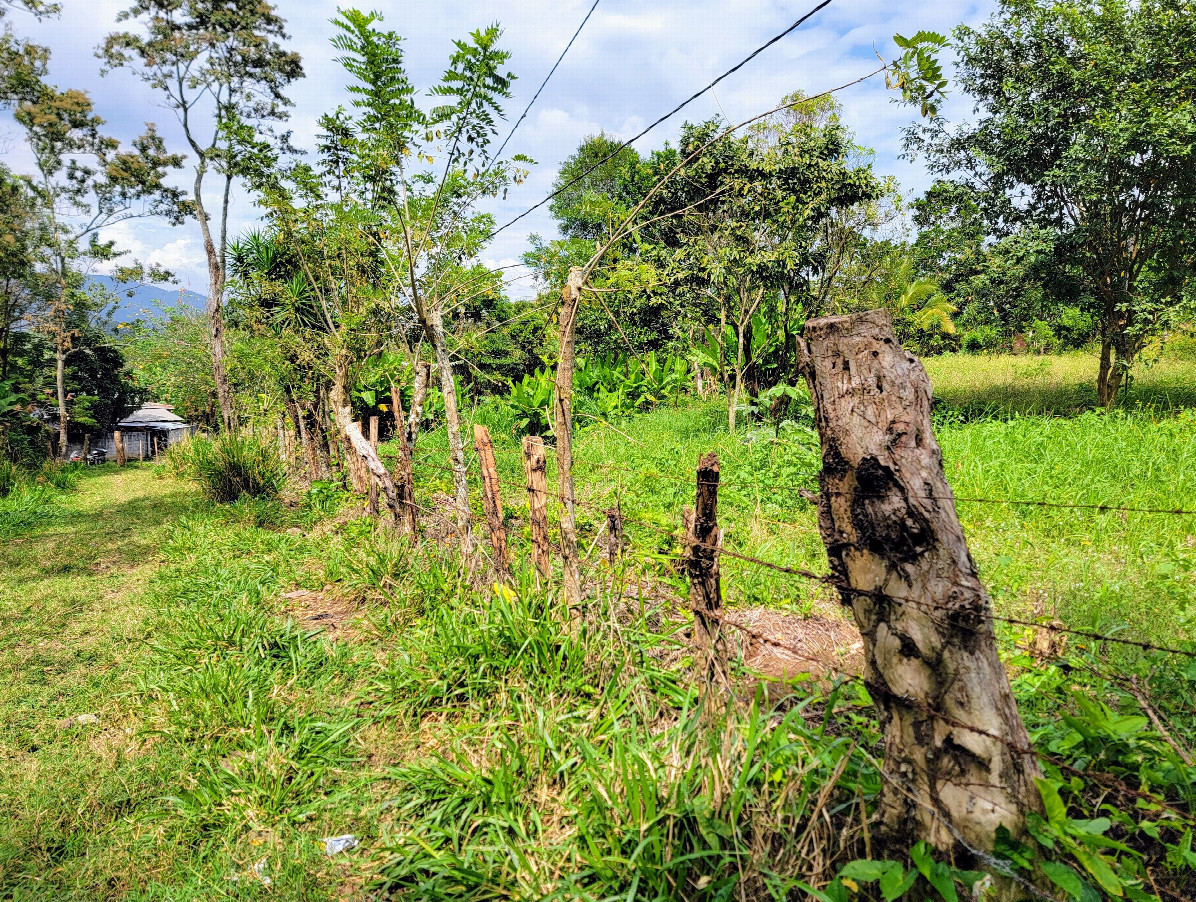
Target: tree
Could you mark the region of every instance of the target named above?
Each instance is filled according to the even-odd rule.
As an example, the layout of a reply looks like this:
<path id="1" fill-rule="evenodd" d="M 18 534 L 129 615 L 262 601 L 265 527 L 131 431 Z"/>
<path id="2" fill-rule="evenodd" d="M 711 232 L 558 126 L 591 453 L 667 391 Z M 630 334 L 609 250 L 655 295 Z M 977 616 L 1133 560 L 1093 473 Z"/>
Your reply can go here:
<path id="1" fill-rule="evenodd" d="M 826 220 L 834 211 L 879 198 L 881 187 L 867 166 L 855 166 L 846 158 L 847 140 L 842 126 L 806 116 L 781 129 L 772 123 L 754 127 L 744 135 L 722 137 L 684 168 L 684 177 L 676 179 L 654 199 L 660 208 L 649 210 L 649 216 L 671 215 L 665 240 L 675 247 L 673 270 L 677 281 L 711 297 L 719 304 L 720 319 L 716 335 L 734 334 L 735 347 L 719 349 L 726 362 L 729 428 L 734 431 L 737 407 L 745 390 L 745 377 L 752 362 L 753 319 L 761 309 L 766 296 L 798 281 L 800 273 L 814 267 L 814 251 Z M 683 126 L 679 155 L 684 158 L 709 143 L 721 130 L 716 122 Z"/>
<path id="2" fill-rule="evenodd" d="M 37 268 L 46 239 L 45 220 L 40 209 L 37 196 L 26 179 L 17 176 L 5 167 L 0 166 L 0 384 L 8 379 L 14 339 L 19 331 L 32 325 L 43 297 L 39 283 Z"/>
<path id="3" fill-rule="evenodd" d="M 1053 230 L 1059 235 L 1059 250 L 1085 273 L 1102 342 L 1097 389 L 1099 404 L 1111 406 L 1134 359 L 1154 334 L 1189 313 L 1182 303 L 1196 263 L 1190 238 L 1196 215 L 1196 8 L 1190 0 L 1002 0 L 998 12 L 980 29 L 961 26 L 954 31 L 960 83 L 975 99 L 978 121 L 952 128 L 940 119 L 907 133 L 909 151 L 925 154 L 933 171 L 974 188 L 991 222 L 1006 232 L 1025 226 Z"/>
<path id="4" fill-rule="evenodd" d="M 324 120 L 328 136 L 323 153 L 327 162 L 350 160 L 349 169 L 369 186 L 370 213 L 386 217 L 376 233 L 377 245 L 393 278 L 391 302 L 395 313 L 411 310 L 432 352 L 440 383 L 454 477 L 459 537 L 468 557 L 471 552 L 466 464 L 452 361 L 445 326 L 446 311 L 489 289 L 488 279 L 477 280 L 472 264 L 491 236 L 492 217 L 475 213 L 480 200 L 498 194 L 527 175 L 517 164 L 531 161 L 517 155 L 511 163 L 491 159 L 487 152 L 515 76 L 502 70 L 511 55 L 497 46 L 502 31 L 495 25 L 472 32 L 467 40 L 457 40 L 446 71 L 429 93 L 442 102 L 425 114 L 414 102 L 415 89 L 406 74 L 399 35 L 375 27 L 381 17 L 348 9 L 334 22 L 341 32 L 334 39 L 342 64 L 355 79 L 353 106 L 360 111 L 356 123 L 342 110 Z M 431 171 L 436 152 L 444 160 L 438 177 Z"/>
<path id="5" fill-rule="evenodd" d="M 239 149 L 272 122 L 284 120 L 291 103 L 284 92 L 289 84 L 304 75 L 299 55 L 281 46 L 288 36 L 274 5 L 260 0 L 139 0 L 118 15 L 118 21 L 134 21 L 143 25 L 140 33 L 129 31 L 110 34 L 98 50 L 108 69 L 132 67 L 141 79 L 165 97 L 166 106 L 175 112 L 195 161 L 193 185 L 185 211 L 200 224 L 209 275 L 207 306 L 213 373 L 224 428 L 236 425 L 236 409 L 225 369 L 224 300 L 228 213 L 232 183 L 245 172 L 239 168 Z M 214 203 L 205 191 L 205 181 L 210 170 L 219 181 Z"/>
<path id="6" fill-rule="evenodd" d="M 102 132 L 104 120 L 94 112 L 90 98 L 81 90 L 59 90 L 42 79 L 41 65 L 14 68 L 5 73 L 3 96 L 15 108 L 14 119 L 23 130 L 37 170 L 37 177 L 31 181 L 32 191 L 45 218 L 45 303 L 34 327 L 48 337 L 54 346 L 59 420 L 59 454 L 66 454 L 69 419 L 66 383 L 66 363 L 83 331 L 106 305 L 86 289 L 86 269 L 92 264 L 120 256 L 113 242 L 102 239 L 103 230 L 134 217 L 159 214 L 178 221 L 180 193 L 164 184 L 168 171 L 181 165 L 181 158 L 167 152 L 152 123 L 128 150 L 122 150 L 118 141 Z"/>

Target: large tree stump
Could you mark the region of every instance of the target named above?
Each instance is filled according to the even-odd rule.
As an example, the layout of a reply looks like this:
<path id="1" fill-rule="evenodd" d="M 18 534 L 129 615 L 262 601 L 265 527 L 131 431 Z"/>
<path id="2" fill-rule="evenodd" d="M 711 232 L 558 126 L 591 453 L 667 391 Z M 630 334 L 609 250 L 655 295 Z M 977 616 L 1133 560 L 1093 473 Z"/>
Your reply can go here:
<path id="1" fill-rule="evenodd" d="M 1041 805 L 1033 779 L 1040 774 L 995 644 L 989 600 L 966 544 L 931 425 L 931 384 L 919 360 L 899 347 L 887 311 L 874 312 L 816 319 L 807 323 L 804 368 L 813 398 L 822 451 L 818 521 L 834 578 L 841 586 L 842 603 L 850 605 L 863 638 L 866 659 L 864 679 L 878 710 L 885 743 L 885 773 L 879 813 L 881 841 L 895 853 L 924 838 L 964 862 L 975 859 L 966 846 L 988 852 L 1001 824 L 1017 836 L 1023 832 L 1025 814 Z"/>

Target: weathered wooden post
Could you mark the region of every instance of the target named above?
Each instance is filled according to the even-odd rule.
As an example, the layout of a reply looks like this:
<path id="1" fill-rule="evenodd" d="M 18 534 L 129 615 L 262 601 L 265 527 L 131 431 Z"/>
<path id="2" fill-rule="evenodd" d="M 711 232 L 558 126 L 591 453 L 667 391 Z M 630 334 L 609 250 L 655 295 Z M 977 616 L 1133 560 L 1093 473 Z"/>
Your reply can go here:
<path id="1" fill-rule="evenodd" d="M 717 503 L 720 469 L 718 455 L 712 452 L 702 456 L 697 469 L 695 507 L 686 511 L 686 566 L 690 587 L 690 604 L 694 619 L 693 636 L 696 663 L 701 662 L 705 680 L 710 683 L 717 678 L 725 682 L 725 649 L 722 637 L 721 616 L 722 609 L 719 564 L 719 550 L 721 534 L 717 521 Z"/>
<path id="2" fill-rule="evenodd" d="M 606 510 L 609 541 L 608 550 L 608 562 L 613 566 L 622 555 L 624 544 L 623 521 L 620 507 L 616 506 Z"/>
<path id="3" fill-rule="evenodd" d="M 408 441 L 407 428 L 405 424 L 400 390 L 396 383 L 391 382 L 392 411 L 395 421 L 395 431 L 400 444 L 400 454 L 396 470 L 395 482 L 401 509 L 395 515 L 401 529 L 406 531 L 412 538 L 413 542 L 418 541 L 418 516 L 414 498 L 413 464 L 411 446 Z"/>
<path id="4" fill-rule="evenodd" d="M 1017 836 L 1023 834 L 1025 813 L 1042 808 L 1034 780 L 1040 773 L 995 645 L 989 600 L 966 545 L 931 424 L 931 384 L 919 360 L 898 346 L 887 311 L 809 320 L 798 349 L 813 398 L 822 451 L 818 523 L 843 603 L 851 606 L 864 641 L 866 684 L 878 710 L 885 743 L 884 780 L 879 811 L 881 845 L 896 855 L 921 838 L 954 853 L 957 863 L 975 860 L 968 847 L 991 851 L 998 826 Z"/>
<path id="5" fill-rule="evenodd" d="M 500 581 L 509 582 L 510 578 L 506 531 L 503 523 L 500 490 L 494 450 L 488 428 L 482 425 L 474 424 L 475 447 L 478 453 L 483 485 L 483 506 L 494 556 L 494 567 Z"/>
<path id="6" fill-rule="evenodd" d="M 90 451 L 90 442 L 91 438 L 90 433 L 85 433 L 84 435 L 81 453 L 82 458 L 84 463 L 86 463 L 88 455 Z"/>
<path id="7" fill-rule="evenodd" d="M 138 445 L 139 465 L 144 463 L 145 456 L 146 432 L 142 432 L 138 434 Z"/>
<path id="8" fill-rule="evenodd" d="M 561 553 L 566 607 L 571 611 L 579 610 L 581 599 L 580 576 L 576 530 L 575 494 L 572 467 L 572 403 L 575 360 L 575 334 L 576 320 L 585 273 L 581 267 L 572 267 L 563 291 L 559 319 L 559 357 L 554 387 L 554 425 L 559 488 L 562 505 L 561 520 Z"/>
<path id="9" fill-rule="evenodd" d="M 371 516 L 375 517 L 379 516 L 379 500 L 378 481 L 368 471 L 364 474 L 368 481 L 368 509 Z M 371 416 L 369 420 L 369 442 L 376 453 L 379 443 L 379 417 Z"/>
<path id="10" fill-rule="evenodd" d="M 545 449 L 543 439 L 538 436 L 525 436 L 522 441 L 529 508 L 529 519 L 535 565 L 539 574 L 546 579 L 550 576 L 551 570 L 547 510 L 547 489 Z"/>
<path id="11" fill-rule="evenodd" d="M 157 462 L 159 449 L 158 448 L 158 439 L 156 435 L 153 438 L 153 458 L 154 462 Z"/>
<path id="12" fill-rule="evenodd" d="M 120 430 L 115 430 L 113 434 L 114 443 L 114 447 L 116 462 L 119 467 L 124 467 L 126 463 L 126 458 L 125 447 L 122 434 Z"/>

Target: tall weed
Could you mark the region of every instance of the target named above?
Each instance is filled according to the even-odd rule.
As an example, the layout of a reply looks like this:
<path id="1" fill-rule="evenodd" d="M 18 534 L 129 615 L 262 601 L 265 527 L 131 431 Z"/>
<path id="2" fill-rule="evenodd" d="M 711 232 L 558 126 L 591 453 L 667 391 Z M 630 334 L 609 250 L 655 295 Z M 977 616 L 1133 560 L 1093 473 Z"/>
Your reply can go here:
<path id="1" fill-rule="evenodd" d="M 213 439 L 196 437 L 172 447 L 168 453 L 168 464 L 174 473 L 196 479 L 207 498 L 222 503 L 231 503 L 244 496 L 263 499 L 278 498 L 285 483 L 285 467 L 273 443 L 250 433 L 224 433 Z"/>

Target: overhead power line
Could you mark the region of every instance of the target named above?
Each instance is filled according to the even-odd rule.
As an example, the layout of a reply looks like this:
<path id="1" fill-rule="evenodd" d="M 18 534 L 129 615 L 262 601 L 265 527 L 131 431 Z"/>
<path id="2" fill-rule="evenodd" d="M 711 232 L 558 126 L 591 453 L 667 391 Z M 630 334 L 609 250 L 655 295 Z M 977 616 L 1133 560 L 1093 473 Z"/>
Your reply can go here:
<path id="1" fill-rule="evenodd" d="M 710 91 L 726 78 L 736 72 L 764 51 L 787 36 L 824 8 L 830 5 L 833 0 L 823 0 L 784 30 L 757 48 L 736 64 L 709 83 L 650 124 L 631 138 L 618 145 L 612 152 L 592 165 L 579 175 L 551 193 L 533 206 L 497 228 L 490 234 L 491 238 L 544 205 L 580 181 L 659 125 L 675 115 L 691 103 Z"/>
<path id="2" fill-rule="evenodd" d="M 598 5 L 601 0 L 594 0 L 594 2 L 547 75 L 535 93 L 533 97 L 495 154 L 494 159 L 498 160 L 514 133 L 519 127 L 568 52 Z"/>

